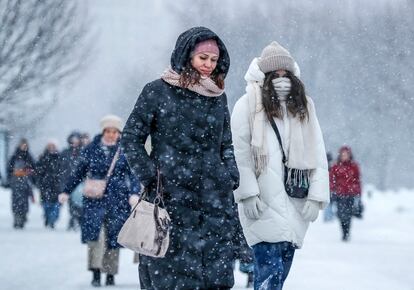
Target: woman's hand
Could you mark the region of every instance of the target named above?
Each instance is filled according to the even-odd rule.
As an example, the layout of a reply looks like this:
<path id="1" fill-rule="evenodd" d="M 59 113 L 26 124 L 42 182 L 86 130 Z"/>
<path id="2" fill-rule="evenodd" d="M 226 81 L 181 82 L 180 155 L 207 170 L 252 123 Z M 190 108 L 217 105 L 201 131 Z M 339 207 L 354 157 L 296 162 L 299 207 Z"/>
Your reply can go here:
<path id="1" fill-rule="evenodd" d="M 320 206 L 318 201 L 311 200 L 307 200 L 303 208 L 302 213 L 303 218 L 307 221 L 313 222 L 317 219 L 319 212 Z"/>
<path id="2" fill-rule="evenodd" d="M 259 219 L 265 207 L 263 201 L 258 197 L 260 196 L 255 196 L 247 198 L 241 201 L 243 206 L 244 213 L 248 219 Z"/>
<path id="3" fill-rule="evenodd" d="M 59 203 L 63 204 L 69 200 L 69 195 L 66 193 L 61 193 L 58 195 L 58 199 Z"/>
<path id="4" fill-rule="evenodd" d="M 129 198 L 128 203 L 129 201 L 130 206 L 133 207 L 138 203 L 139 199 L 139 195 L 137 194 L 132 194 Z"/>

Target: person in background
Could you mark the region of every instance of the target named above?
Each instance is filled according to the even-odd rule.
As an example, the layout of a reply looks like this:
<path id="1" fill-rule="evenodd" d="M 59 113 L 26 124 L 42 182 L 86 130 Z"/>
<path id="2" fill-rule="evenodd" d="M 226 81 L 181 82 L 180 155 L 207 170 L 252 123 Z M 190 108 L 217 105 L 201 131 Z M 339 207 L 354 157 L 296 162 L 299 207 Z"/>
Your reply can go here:
<path id="1" fill-rule="evenodd" d="M 336 203 L 335 196 L 334 192 L 330 192 L 330 202 L 326 208 L 324 209 L 324 213 L 323 218 L 324 222 L 328 222 L 333 220 L 336 209 Z M 329 171 L 332 166 L 333 160 L 332 155 L 329 151 L 327 154 L 328 166 Z"/>
<path id="2" fill-rule="evenodd" d="M 119 146 L 122 127 L 122 120 L 114 115 L 107 115 L 100 122 L 102 133 L 94 137 L 93 141 L 82 150 L 81 156 L 65 185 L 64 190 L 59 196 L 59 201 L 64 204 L 75 189 L 87 176 L 92 179 L 101 180 L 105 179 L 113 160 L 115 160 L 115 166 L 111 175 L 108 180 L 104 194 L 102 198 L 90 198 L 83 195 L 83 211 L 81 221 L 81 232 L 82 242 L 87 244 L 88 252 L 88 269 L 93 273 L 92 286 L 101 286 L 101 272 L 106 273 L 106 285 L 114 285 L 119 263 L 119 250 L 120 246 L 117 242 L 117 237 L 120 230 L 130 213 L 131 208 L 130 204 L 134 204 L 138 199 L 138 194 L 140 190 L 139 182 L 132 173 L 126 159 Z"/>
<path id="3" fill-rule="evenodd" d="M 91 142 L 90 138 L 90 135 L 88 133 L 84 132 L 85 133 L 81 133 L 80 137 L 81 141 L 81 145 L 83 149 L 85 147 Z"/>
<path id="4" fill-rule="evenodd" d="M 8 179 L 12 192 L 12 211 L 14 218 L 13 228 L 22 229 L 27 221 L 27 216 L 29 209 L 29 200 L 30 198 L 34 204 L 33 185 L 33 176 L 35 167 L 35 163 L 33 158 L 29 151 L 28 141 L 26 139 L 22 139 L 19 143 L 14 153 L 8 163 Z"/>
<path id="5" fill-rule="evenodd" d="M 57 146 L 57 141 L 53 140 L 49 140 L 43 153 L 36 164 L 36 183 L 40 191 L 41 202 L 44 210 L 44 225 L 49 228 L 54 229 L 56 221 L 58 220 L 60 206 L 58 200 L 58 196 L 60 192 L 61 188 L 60 172 L 61 162 L 60 154 L 59 154 Z"/>
<path id="6" fill-rule="evenodd" d="M 247 82 L 246 93 L 236 103 L 233 110 L 231 122 L 236 159 L 240 174 L 240 187 L 233 192 L 238 205 L 240 220 L 247 242 L 254 252 L 254 289 L 277 290 L 282 289 L 291 267 L 296 249 L 301 248 L 310 222 L 315 222 L 319 213 L 329 202 L 329 186 L 328 167 L 323 137 L 317 117 L 313 100 L 305 94 L 305 88 L 298 76 L 298 70 L 293 58 L 287 50 L 275 41 L 264 48 L 261 57 L 253 60 L 245 76 Z M 299 186 L 305 184 L 308 188 L 308 196 L 301 198 L 293 198 L 288 195 L 285 188 L 285 177 Z M 272 122 L 280 134 L 280 142 L 271 124 Z M 285 173 L 284 165 L 290 168 Z M 282 157 L 285 151 L 286 161 Z"/>
<path id="7" fill-rule="evenodd" d="M 224 91 L 224 82 L 230 63 L 228 52 L 222 40 L 210 29 L 203 27 L 194 27 L 181 34 L 178 38 L 170 60 L 170 65 L 159 79 L 150 82 L 144 87 L 129 117 L 123 133 L 121 144 L 131 167 L 149 193 L 149 199 L 154 198 L 157 179 L 157 170 L 161 172 L 164 189 L 164 204 L 171 218 L 170 244 L 165 257 L 161 259 L 140 255 L 139 276 L 141 289 L 163 290 L 168 289 L 182 290 L 187 289 L 230 289 L 234 283 L 233 267 L 234 257 L 233 241 L 235 228 L 238 219 L 232 192 L 238 185 L 238 172 L 233 152 L 227 97 Z M 149 157 L 144 144 L 150 134 L 152 151 Z"/>
<path id="8" fill-rule="evenodd" d="M 330 182 L 331 192 L 335 193 L 337 204 L 337 214 L 339 219 L 342 232 L 342 241 L 349 241 L 350 237 L 351 222 L 353 214 L 355 198 L 361 198 L 361 187 L 360 172 L 358 164 L 354 161 L 352 151 L 349 146 L 344 146 L 340 148 L 337 161 L 330 170 Z"/>
<path id="9" fill-rule="evenodd" d="M 60 176 L 62 182 L 61 191 L 62 193 L 64 185 L 77 165 L 82 147 L 81 140 L 81 135 L 78 131 L 74 131 L 67 137 L 68 147 L 62 151 L 61 156 L 62 163 L 61 167 Z M 82 215 L 82 208 L 80 207 L 71 199 L 69 202 L 69 214 L 70 216 L 68 224 L 67 230 L 76 230 L 79 228 L 81 215 Z"/>

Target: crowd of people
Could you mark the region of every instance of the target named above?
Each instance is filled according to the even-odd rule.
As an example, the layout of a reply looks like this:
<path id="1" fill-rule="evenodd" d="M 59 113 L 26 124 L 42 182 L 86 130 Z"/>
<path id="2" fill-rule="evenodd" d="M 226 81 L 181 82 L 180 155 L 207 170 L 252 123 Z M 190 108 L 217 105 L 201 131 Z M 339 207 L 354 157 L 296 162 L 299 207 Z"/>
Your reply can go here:
<path id="1" fill-rule="evenodd" d="M 39 187 L 45 214 L 45 226 L 53 228 L 59 213 L 59 205 L 69 201 L 71 216 L 68 228 L 75 229 L 80 222 L 82 242 L 88 246 L 88 268 L 92 273 L 92 286 L 101 286 L 101 273 L 106 273 L 106 285 L 114 285 L 118 267 L 120 246 L 117 242 L 117 236 L 131 209 L 138 201 L 142 186 L 150 200 L 156 196 L 161 181 L 164 189 L 163 203 L 171 218 L 169 247 L 164 258 L 139 255 L 139 276 L 141 289 L 231 289 L 234 284 L 234 260 L 240 259 L 241 270 L 248 273 L 248 285 L 254 284 L 254 289 L 282 289 L 294 259 L 295 251 L 302 247 L 309 224 L 317 219 L 320 211 L 335 200 L 344 241 L 349 240 L 354 203 L 361 194 L 358 165 L 354 162 L 350 147 L 341 148 L 337 162 L 329 167 L 323 139 L 313 101 L 305 92 L 298 65 L 288 50 L 275 41 L 265 47 L 259 57 L 253 59 L 245 77 L 246 94 L 240 97 L 230 115 L 224 90 L 225 79 L 230 67 L 229 53 L 220 37 L 208 28 L 194 27 L 182 33 L 178 38 L 171 57 L 171 63 L 160 78 L 145 85 L 125 125 L 119 117 L 110 114 L 101 120 L 101 132 L 90 141 L 75 133 L 68 137 L 69 147 L 59 154 L 55 142 L 49 142 L 44 152 L 37 162 L 31 157 L 27 140 L 22 140 L 10 161 L 8 173 L 13 200 L 14 227 L 22 228 L 26 220 L 29 199 L 33 197 L 32 185 Z M 104 190 L 93 197 L 88 194 L 89 186 L 104 181 Z M 152 143 L 148 149 L 148 137 Z"/>
<path id="2" fill-rule="evenodd" d="M 58 218 L 60 206 L 58 200 L 58 196 L 61 192 L 65 181 L 75 167 L 77 160 L 79 159 L 81 150 L 89 144 L 89 135 L 85 133 L 73 132 L 68 138 L 68 147 L 61 152 L 58 149 L 58 142 L 55 140 L 49 140 L 46 145 L 44 150 L 37 160 L 31 154 L 29 148 L 29 143 L 27 139 L 21 139 L 10 159 L 7 166 L 7 177 L 3 184 L 6 187 L 10 187 L 12 194 L 13 227 L 17 229 L 22 229 L 25 225 L 29 208 L 29 201 L 35 202 L 34 187 L 38 187 L 40 194 L 40 199 L 44 212 L 44 226 L 53 229 Z M 68 226 L 68 230 L 74 230 L 79 229 L 82 205 L 79 201 L 83 196 L 78 194 L 73 196 L 70 203 L 70 220 Z"/>

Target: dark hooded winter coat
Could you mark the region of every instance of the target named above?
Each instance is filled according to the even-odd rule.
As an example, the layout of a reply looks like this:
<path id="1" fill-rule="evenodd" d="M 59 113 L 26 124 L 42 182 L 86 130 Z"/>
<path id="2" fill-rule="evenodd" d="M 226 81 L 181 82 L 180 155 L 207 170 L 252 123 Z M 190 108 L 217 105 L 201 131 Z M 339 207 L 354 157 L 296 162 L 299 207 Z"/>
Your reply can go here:
<path id="1" fill-rule="evenodd" d="M 58 201 L 58 196 L 61 191 L 61 176 L 60 172 L 62 163 L 60 154 L 57 152 L 49 152 L 46 150 L 40 157 L 36 165 L 36 183 L 39 189 L 42 202 L 57 203 Z"/>
<path id="2" fill-rule="evenodd" d="M 81 222 L 81 234 L 82 242 L 97 241 L 101 227 L 105 225 L 107 232 L 107 245 L 110 249 L 121 247 L 117 242 L 118 234 L 122 226 L 128 217 L 131 209 L 128 200 L 131 195 L 139 193 L 140 186 L 138 181 L 131 171 L 124 155 L 121 153 L 109 180 L 103 198 L 97 199 L 83 198 L 83 212 Z M 119 145 L 107 147 L 105 151 L 101 141 L 102 135 L 97 135 L 92 142 L 83 149 L 75 169 L 71 174 L 65 186 L 64 191 L 69 194 L 85 179 L 87 175 L 94 179 L 104 179 L 108 171 L 117 149 Z"/>
<path id="3" fill-rule="evenodd" d="M 17 149 L 10 159 L 8 166 L 8 179 L 12 192 L 12 212 L 17 215 L 25 216 L 29 209 L 29 197 L 33 196 L 32 186 L 33 188 L 33 176 L 35 165 L 34 161 L 31 155 L 28 151 L 20 150 L 18 147 Z"/>
<path id="4" fill-rule="evenodd" d="M 207 97 L 185 89 L 173 86 L 160 79 L 147 84 L 140 95 L 123 131 L 121 145 L 134 172 L 154 197 L 154 184 L 157 168 L 161 171 L 164 188 L 164 202 L 172 220 L 170 247 L 165 258 L 160 259 L 141 256 L 139 269 L 142 289 L 198 289 L 214 287 L 232 287 L 234 250 L 232 243 L 235 225 L 238 221 L 232 194 L 232 190 L 238 186 L 239 176 L 233 152 L 229 113 L 225 93 L 217 97 Z M 226 74 L 229 67 L 229 57 L 223 42 L 211 30 L 201 27 L 196 27 L 185 32 L 179 37 L 171 59 L 171 66 L 179 74 L 189 60 L 191 52 L 198 42 L 209 39 L 216 39 L 220 50 L 220 57 L 215 72 Z M 149 157 L 145 150 L 144 144 L 150 134 L 153 148 Z"/>

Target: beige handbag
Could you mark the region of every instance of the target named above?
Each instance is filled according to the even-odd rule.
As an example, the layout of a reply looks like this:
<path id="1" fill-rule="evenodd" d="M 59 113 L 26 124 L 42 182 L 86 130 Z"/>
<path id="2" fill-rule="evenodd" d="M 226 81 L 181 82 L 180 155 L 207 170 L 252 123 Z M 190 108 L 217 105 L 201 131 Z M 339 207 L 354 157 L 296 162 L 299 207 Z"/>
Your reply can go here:
<path id="1" fill-rule="evenodd" d="M 121 229 L 117 238 L 118 243 L 126 248 L 130 249 L 137 253 L 148 256 L 157 257 L 164 257 L 169 247 L 170 235 L 170 218 L 168 213 L 165 209 L 160 207 L 160 203 L 164 207 L 162 189 L 159 170 L 158 172 L 157 181 L 157 193 L 153 203 L 144 200 L 148 191 L 145 189 L 141 195 L 139 200 L 133 209 L 129 217 Z"/>
<path id="2" fill-rule="evenodd" d="M 86 178 L 83 190 L 83 195 L 88 198 L 94 199 L 98 199 L 102 198 L 105 192 L 107 185 L 109 179 L 112 174 L 113 171 L 117 160 L 118 160 L 120 152 L 120 148 L 118 148 L 112 161 L 109 169 L 105 178 L 106 179 L 92 179 L 88 177 Z"/>

